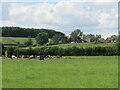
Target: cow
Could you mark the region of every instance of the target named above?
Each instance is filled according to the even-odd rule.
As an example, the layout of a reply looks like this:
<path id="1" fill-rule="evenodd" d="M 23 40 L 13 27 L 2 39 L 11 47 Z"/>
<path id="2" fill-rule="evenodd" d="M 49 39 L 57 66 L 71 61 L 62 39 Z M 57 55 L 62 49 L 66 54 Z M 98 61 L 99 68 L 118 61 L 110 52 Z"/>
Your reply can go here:
<path id="1" fill-rule="evenodd" d="M 29 55 L 29 60 L 32 59 L 37 57 L 35 55 L 31 55 L 30 57 Z"/>
<path id="2" fill-rule="evenodd" d="M 63 56 L 58 55 L 56 56 L 52 56 L 48 57 L 50 59 L 55 58 L 59 58 Z"/>
<path id="3" fill-rule="evenodd" d="M 29 58 L 29 55 L 22 55 L 21 58 Z"/>
<path id="4" fill-rule="evenodd" d="M 59 58 L 63 56 L 56 55 L 58 56 L 54 56 L 55 58 Z"/>
<path id="5" fill-rule="evenodd" d="M 14 55 L 10 56 L 13 58 L 18 58 Z"/>
<path id="6" fill-rule="evenodd" d="M 36 59 L 40 60 L 44 60 L 45 57 L 46 59 L 46 56 L 42 55 L 36 57 L 38 58 Z"/>

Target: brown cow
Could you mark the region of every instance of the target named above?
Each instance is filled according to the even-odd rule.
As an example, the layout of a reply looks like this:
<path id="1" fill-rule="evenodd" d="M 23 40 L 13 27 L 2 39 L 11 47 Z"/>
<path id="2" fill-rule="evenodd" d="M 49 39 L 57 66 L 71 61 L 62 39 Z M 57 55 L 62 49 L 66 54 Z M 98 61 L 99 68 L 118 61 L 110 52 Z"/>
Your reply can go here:
<path id="1" fill-rule="evenodd" d="M 47 57 L 50 59 L 54 58 L 58 58 L 63 57 L 58 55 L 56 56 Z"/>

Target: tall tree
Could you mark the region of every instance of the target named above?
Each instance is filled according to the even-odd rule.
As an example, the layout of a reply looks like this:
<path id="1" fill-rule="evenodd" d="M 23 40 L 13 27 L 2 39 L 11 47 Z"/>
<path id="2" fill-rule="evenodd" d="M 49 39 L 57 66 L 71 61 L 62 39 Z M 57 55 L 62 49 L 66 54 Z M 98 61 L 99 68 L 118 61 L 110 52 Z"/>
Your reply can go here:
<path id="1" fill-rule="evenodd" d="M 60 36 L 60 39 L 61 43 L 65 43 L 63 44 L 68 43 L 68 37 L 66 36 L 62 36 L 64 35 Z"/>
<path id="2" fill-rule="evenodd" d="M 99 42 L 101 37 L 101 35 L 96 35 L 94 39 L 93 38 L 93 42 Z"/>
<path id="3" fill-rule="evenodd" d="M 37 45 L 43 45 L 47 43 L 48 41 L 48 34 L 44 32 L 42 32 L 38 34 L 36 38 L 35 38 L 37 43 L 39 44 Z"/>
<path id="4" fill-rule="evenodd" d="M 76 29 L 75 31 L 71 32 L 70 36 L 71 40 L 71 41 L 78 42 L 82 42 L 83 35 L 83 31 L 82 33 L 80 29 Z"/>
<path id="5" fill-rule="evenodd" d="M 61 39 L 61 36 L 57 34 L 55 35 L 54 35 L 52 39 L 54 44 L 59 44 Z"/>
<path id="6" fill-rule="evenodd" d="M 83 39 L 82 37 L 83 40 L 81 41 L 86 42 L 86 36 L 87 35 L 83 34 Z"/>
<path id="7" fill-rule="evenodd" d="M 54 44 L 67 43 L 68 42 L 68 38 L 64 35 L 65 36 L 61 35 L 56 34 L 56 35 L 53 36 L 52 40 Z"/>

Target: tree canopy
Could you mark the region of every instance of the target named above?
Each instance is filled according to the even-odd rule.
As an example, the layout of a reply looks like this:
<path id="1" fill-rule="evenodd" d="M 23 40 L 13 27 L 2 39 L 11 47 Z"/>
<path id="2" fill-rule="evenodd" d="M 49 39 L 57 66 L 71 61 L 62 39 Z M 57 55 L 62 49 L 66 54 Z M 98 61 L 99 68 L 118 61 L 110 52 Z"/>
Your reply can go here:
<path id="1" fill-rule="evenodd" d="M 82 42 L 83 32 L 82 33 L 80 29 L 77 29 L 73 31 L 73 33 L 72 31 L 70 35 L 71 41 L 78 42 Z"/>
<path id="2" fill-rule="evenodd" d="M 52 30 L 53 29 L 41 29 L 27 28 L 13 27 L 1 27 L 2 29 L 2 36 L 5 37 L 25 37 L 32 36 L 30 37 L 35 38 L 36 37 L 38 33 L 43 32 L 47 33 L 48 34 L 48 38 L 52 38 L 53 36 L 57 34 L 62 35 L 64 35 L 64 33 Z"/>
<path id="3" fill-rule="evenodd" d="M 47 43 L 48 41 L 48 34 L 44 32 L 40 32 L 42 33 L 38 33 L 37 37 L 35 38 L 37 43 L 39 44 L 37 45 L 43 45 Z"/>
<path id="4" fill-rule="evenodd" d="M 32 41 L 31 37 L 28 37 L 28 39 L 24 44 L 25 46 L 29 46 L 33 45 L 33 41 Z"/>

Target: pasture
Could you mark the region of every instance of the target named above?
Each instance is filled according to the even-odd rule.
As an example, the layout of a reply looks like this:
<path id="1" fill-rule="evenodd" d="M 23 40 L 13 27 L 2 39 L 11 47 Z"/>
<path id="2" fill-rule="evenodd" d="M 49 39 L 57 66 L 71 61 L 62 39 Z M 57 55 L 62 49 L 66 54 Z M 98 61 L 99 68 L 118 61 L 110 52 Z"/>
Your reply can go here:
<path id="1" fill-rule="evenodd" d="M 4 88 L 118 88 L 118 57 L 116 56 L 65 56 L 59 59 L 46 59 L 43 61 L 38 60 L 36 59 L 32 59 L 30 60 L 26 58 L 27 59 L 2 59 L 2 77 L 3 83 L 2 81 L 3 87 Z"/>
<path id="2" fill-rule="evenodd" d="M 54 45 L 50 45 L 48 46 L 55 47 L 63 47 L 61 48 L 71 47 L 75 46 L 79 48 L 84 47 L 82 48 L 91 47 L 113 47 L 115 43 L 102 43 L 98 44 L 90 43 L 69 43 L 67 44 L 62 44 Z M 22 38 L 18 37 L 0 37 L 0 43 L 7 44 L 17 44 L 15 43 L 20 42 L 22 44 L 28 40 L 28 38 L 26 38 L 20 37 Z M 36 45 L 36 41 L 34 37 L 33 39 L 32 37 L 33 45 Z M 43 47 L 45 46 L 41 46 L 39 47 Z M 51 40 L 50 38 L 49 41 Z"/>
<path id="3" fill-rule="evenodd" d="M 53 46 L 65 48 L 68 47 L 75 47 L 73 46 L 80 48 L 84 47 L 82 48 L 91 47 L 113 47 L 115 43 L 101 43 L 97 44 L 91 43 L 71 43 L 69 44 L 65 44 L 55 45 L 51 45 Z"/>
<path id="4" fill-rule="evenodd" d="M 28 38 L 18 37 L 0 37 L 1 43 L 6 44 L 17 44 L 15 43 L 20 42 L 22 44 L 28 40 Z M 32 38 L 33 44 L 37 43 L 36 42 L 34 38 Z"/>

